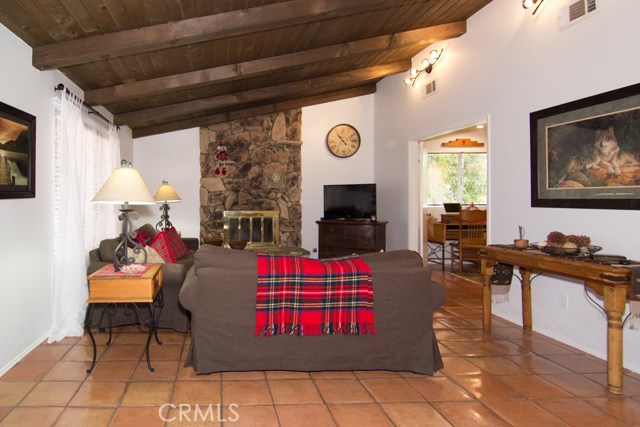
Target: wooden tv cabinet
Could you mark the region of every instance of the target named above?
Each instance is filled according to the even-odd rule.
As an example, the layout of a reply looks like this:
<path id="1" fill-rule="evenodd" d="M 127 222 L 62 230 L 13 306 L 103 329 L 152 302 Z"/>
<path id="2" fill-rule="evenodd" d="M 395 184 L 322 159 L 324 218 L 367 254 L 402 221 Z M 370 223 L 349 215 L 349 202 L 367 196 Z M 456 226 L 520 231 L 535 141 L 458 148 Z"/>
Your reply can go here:
<path id="1" fill-rule="evenodd" d="M 382 250 L 386 250 L 386 227 L 387 221 L 351 220 L 318 220 L 317 223 L 319 227 L 318 230 L 319 258 L 329 258 L 350 255 L 354 253 L 364 253 L 377 252 Z"/>

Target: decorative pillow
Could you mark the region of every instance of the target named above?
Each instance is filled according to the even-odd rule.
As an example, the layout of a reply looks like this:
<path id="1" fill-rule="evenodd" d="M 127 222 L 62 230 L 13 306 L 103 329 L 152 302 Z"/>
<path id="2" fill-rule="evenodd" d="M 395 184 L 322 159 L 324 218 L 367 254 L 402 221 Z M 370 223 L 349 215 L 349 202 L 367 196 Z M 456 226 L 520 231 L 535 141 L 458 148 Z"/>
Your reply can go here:
<path id="1" fill-rule="evenodd" d="M 174 227 L 172 227 L 165 231 L 169 240 L 169 244 L 171 248 L 172 253 L 175 259 L 179 259 L 191 253 Z"/>
<path id="2" fill-rule="evenodd" d="M 149 247 L 153 248 L 161 257 L 165 262 L 170 263 L 175 263 L 175 257 L 173 253 L 169 241 L 169 237 L 165 231 L 157 233 L 155 239 L 154 237 L 149 246 Z"/>
<path id="3" fill-rule="evenodd" d="M 149 246 L 145 248 L 147 252 L 147 263 L 165 263 L 165 261 L 164 260 L 156 250 Z"/>
<path id="4" fill-rule="evenodd" d="M 112 262 L 115 249 L 120 242 L 120 238 L 114 238 L 112 239 L 105 239 L 100 242 L 99 247 L 99 251 L 101 260 L 105 262 Z"/>
<path id="5" fill-rule="evenodd" d="M 145 224 L 139 227 L 136 231 L 143 231 L 152 239 L 156 236 L 157 232 L 154 227 L 150 224 L 149 223 L 145 223 Z"/>
<path id="6" fill-rule="evenodd" d="M 136 231 L 136 235 L 134 239 L 134 240 L 139 243 L 143 246 L 147 246 L 152 239 L 144 230 L 139 229 Z"/>
<path id="7" fill-rule="evenodd" d="M 149 246 L 145 248 L 147 254 L 146 261 L 147 264 L 165 263 L 165 260 L 160 256 L 156 250 Z M 144 255 L 142 251 L 139 251 L 139 253 L 135 253 L 135 252 L 131 247 L 126 250 L 128 251 L 127 256 L 134 258 L 134 263 L 138 264 L 142 264 L 144 260 Z"/>

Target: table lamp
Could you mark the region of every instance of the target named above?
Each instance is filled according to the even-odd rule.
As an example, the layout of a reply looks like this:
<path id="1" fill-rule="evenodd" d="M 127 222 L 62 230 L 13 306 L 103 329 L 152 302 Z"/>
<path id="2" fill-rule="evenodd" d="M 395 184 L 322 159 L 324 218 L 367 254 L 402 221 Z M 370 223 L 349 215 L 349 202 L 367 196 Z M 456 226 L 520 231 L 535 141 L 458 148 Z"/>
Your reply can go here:
<path id="1" fill-rule="evenodd" d="M 143 263 L 146 263 L 146 251 L 142 245 L 134 240 L 135 234 L 132 230 L 131 219 L 137 219 L 138 215 L 128 205 L 136 205 L 154 204 L 155 200 L 140 174 L 128 161 L 122 160 L 121 167 L 115 169 L 94 197 L 93 202 L 109 204 L 117 204 L 121 205 L 119 218 L 122 222 L 122 232 L 119 242 L 114 251 L 113 263 L 115 271 L 120 271 L 123 266 L 129 265 L 135 262 L 134 258 L 128 256 L 127 247 L 131 245 L 136 253 L 143 252 L 144 256 Z"/>
<path id="2" fill-rule="evenodd" d="M 162 231 L 169 229 L 173 226 L 169 220 L 169 216 L 168 212 L 170 208 L 168 203 L 174 203 L 181 202 L 181 199 L 172 186 L 165 180 L 163 180 L 162 185 L 158 189 L 154 196 L 156 203 L 161 203 L 160 210 L 162 212 L 161 219 L 155 226 L 157 230 Z"/>

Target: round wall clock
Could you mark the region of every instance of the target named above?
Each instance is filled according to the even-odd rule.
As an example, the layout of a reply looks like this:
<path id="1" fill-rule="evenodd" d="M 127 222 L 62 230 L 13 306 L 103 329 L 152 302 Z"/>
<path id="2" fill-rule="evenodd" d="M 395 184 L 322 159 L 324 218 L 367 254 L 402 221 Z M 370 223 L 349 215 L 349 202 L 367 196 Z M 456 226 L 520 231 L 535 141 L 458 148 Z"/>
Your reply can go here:
<path id="1" fill-rule="evenodd" d="M 347 124 L 339 124 L 332 128 L 329 132 L 326 139 L 326 143 L 329 150 L 332 154 L 338 157 L 343 158 L 349 157 L 355 154 L 358 150 L 361 143 L 361 139 L 359 133 L 355 127 Z"/>

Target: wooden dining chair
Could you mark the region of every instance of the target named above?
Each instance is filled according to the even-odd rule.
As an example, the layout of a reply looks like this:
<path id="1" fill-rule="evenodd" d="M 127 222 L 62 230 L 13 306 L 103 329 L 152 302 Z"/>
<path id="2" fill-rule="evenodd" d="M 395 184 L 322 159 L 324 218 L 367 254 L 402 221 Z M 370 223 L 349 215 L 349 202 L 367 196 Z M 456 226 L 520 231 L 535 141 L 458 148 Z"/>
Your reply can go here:
<path id="1" fill-rule="evenodd" d="M 426 257 L 427 261 L 441 265 L 444 271 L 445 260 L 446 262 L 445 252 L 447 244 L 447 238 L 446 234 L 447 232 L 446 225 L 435 220 L 435 218 L 431 217 L 426 221 L 427 227 L 427 234 L 425 243 L 426 245 L 427 253 Z M 430 218 L 433 221 L 429 221 Z"/>
<path id="2" fill-rule="evenodd" d="M 458 237 L 456 241 L 451 243 L 450 247 L 451 253 L 451 270 L 455 272 L 455 266 L 457 262 L 459 272 L 462 272 L 464 261 L 474 261 L 479 263 L 480 258 L 479 254 L 479 250 L 486 245 L 486 210 L 462 209 L 457 222 L 458 228 Z"/>

